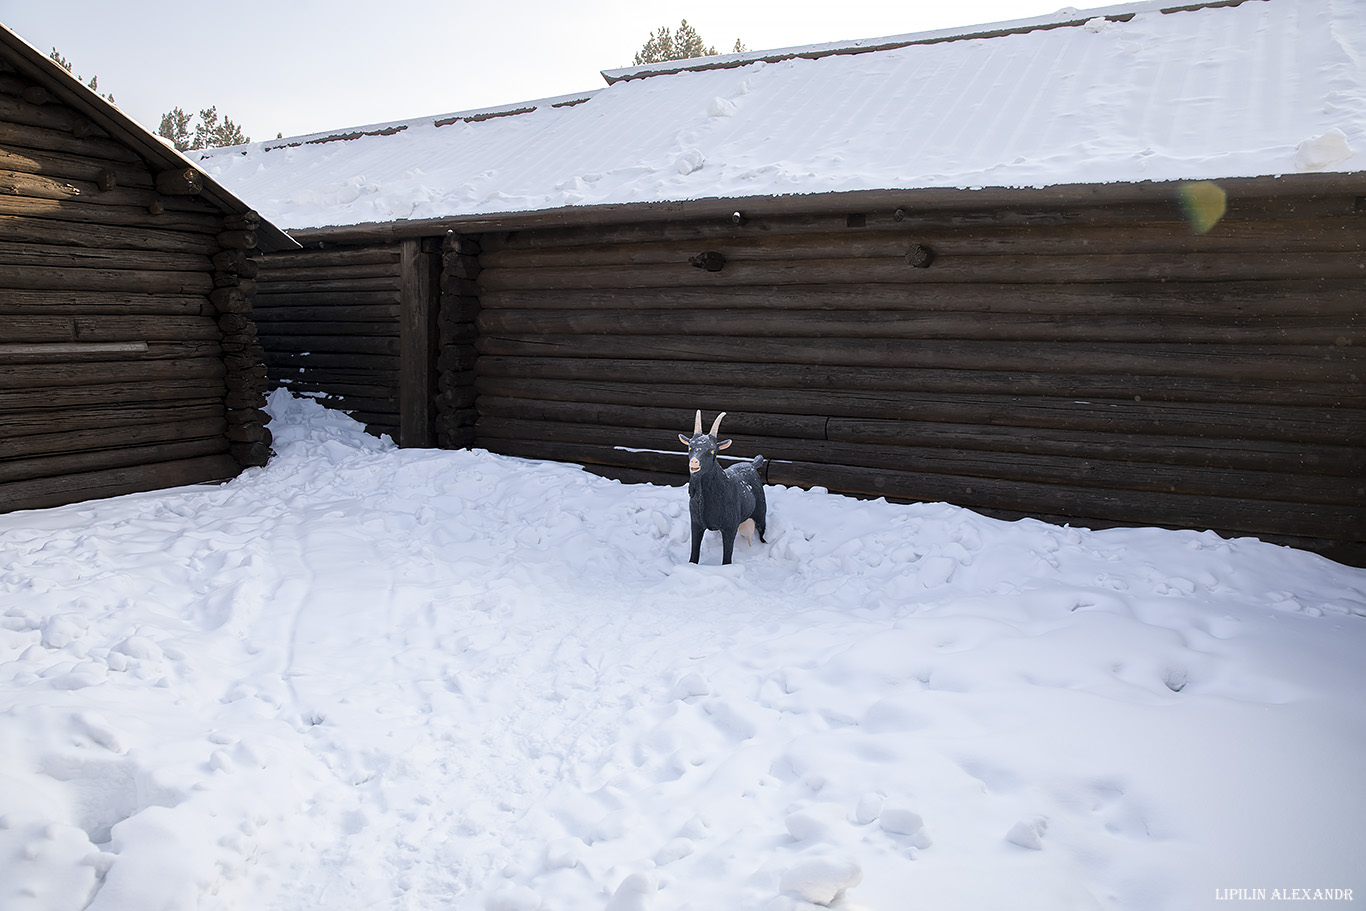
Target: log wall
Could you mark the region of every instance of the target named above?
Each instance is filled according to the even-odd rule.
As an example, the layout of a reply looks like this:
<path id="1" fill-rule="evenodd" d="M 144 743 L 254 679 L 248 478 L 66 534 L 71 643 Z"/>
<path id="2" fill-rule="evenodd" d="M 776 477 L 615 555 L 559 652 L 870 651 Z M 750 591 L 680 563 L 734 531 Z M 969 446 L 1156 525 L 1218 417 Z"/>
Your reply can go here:
<path id="1" fill-rule="evenodd" d="M 440 240 L 411 240 L 308 244 L 304 250 L 266 256 L 258 282 L 255 313 L 264 347 L 270 385 L 315 398 L 362 421 L 372 434 L 387 434 L 405 446 L 434 446 L 437 339 L 441 259 Z"/>
<path id="2" fill-rule="evenodd" d="M 729 412 L 723 428 L 741 459 L 760 451 L 770 459 L 767 482 L 903 500 L 945 501 L 1001 515 L 1030 515 L 1096 525 L 1143 524 L 1204 528 L 1315 545 L 1366 540 L 1366 331 L 1366 189 L 1353 194 L 1229 197 L 1227 214 L 1203 235 L 1186 220 L 1175 196 L 1122 203 L 853 211 L 834 216 L 776 215 L 492 232 L 480 237 L 477 383 L 477 445 L 510 455 L 573 461 L 619 479 L 679 483 L 686 477 L 676 433 L 691 429 L 694 410 Z"/>
<path id="3" fill-rule="evenodd" d="M 230 215 L 203 199 L 185 174 L 168 174 L 61 102 L 0 54 L 0 428 L 0 511 L 57 505 L 97 497 L 233 477 L 246 465 L 264 465 L 271 444 L 264 411 L 264 370 L 250 310 L 258 220 L 252 213 Z"/>

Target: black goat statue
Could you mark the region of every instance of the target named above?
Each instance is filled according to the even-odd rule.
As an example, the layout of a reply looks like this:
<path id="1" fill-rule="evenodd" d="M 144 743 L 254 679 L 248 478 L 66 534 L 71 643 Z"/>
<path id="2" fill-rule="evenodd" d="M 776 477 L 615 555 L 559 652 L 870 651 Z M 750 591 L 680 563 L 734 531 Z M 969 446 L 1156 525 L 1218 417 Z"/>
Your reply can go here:
<path id="1" fill-rule="evenodd" d="M 758 454 L 752 461 L 737 464 L 723 470 L 718 464 L 717 453 L 732 445 L 730 440 L 718 441 L 719 427 L 725 412 L 718 415 L 709 433 L 702 432 L 702 414 L 698 410 L 692 437 L 679 433 L 679 438 L 689 449 L 689 491 L 691 526 L 691 563 L 698 563 L 703 534 L 708 530 L 719 530 L 722 536 L 723 550 L 722 565 L 731 564 L 735 539 L 739 533 L 750 543 L 756 529 L 761 542 L 765 542 L 766 502 L 760 472 L 766 461 Z"/>

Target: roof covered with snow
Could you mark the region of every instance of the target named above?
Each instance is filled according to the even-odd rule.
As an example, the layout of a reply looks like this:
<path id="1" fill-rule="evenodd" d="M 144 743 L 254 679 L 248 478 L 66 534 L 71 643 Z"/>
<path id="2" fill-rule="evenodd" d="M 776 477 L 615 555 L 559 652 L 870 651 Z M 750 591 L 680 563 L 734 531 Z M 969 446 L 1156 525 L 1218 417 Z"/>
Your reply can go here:
<path id="1" fill-rule="evenodd" d="M 590 93 L 202 152 L 201 166 L 279 225 L 301 228 L 528 212 L 579 206 L 890 189 L 1011 187 L 1272 176 L 1307 171 L 1366 172 L 1366 20 L 1358 0 L 1219 0 L 1206 4 L 1136 3 L 979 27 L 606 71 L 607 87 Z"/>

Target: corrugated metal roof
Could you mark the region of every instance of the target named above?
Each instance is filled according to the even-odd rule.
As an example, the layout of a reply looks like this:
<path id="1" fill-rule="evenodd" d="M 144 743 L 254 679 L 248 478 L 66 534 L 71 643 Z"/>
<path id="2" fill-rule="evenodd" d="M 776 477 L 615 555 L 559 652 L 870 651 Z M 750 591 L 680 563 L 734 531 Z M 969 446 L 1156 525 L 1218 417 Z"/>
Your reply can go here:
<path id="1" fill-rule="evenodd" d="M 1366 28 L 1359 0 L 1222 0 L 1201 6 L 1138 3 L 985 27 L 724 57 L 608 72 L 611 85 L 597 92 L 206 152 L 203 166 L 277 222 L 297 228 L 545 210 L 576 206 L 881 189 L 1000 186 L 1008 187 L 1264 176 L 1307 170 L 1366 170 Z"/>

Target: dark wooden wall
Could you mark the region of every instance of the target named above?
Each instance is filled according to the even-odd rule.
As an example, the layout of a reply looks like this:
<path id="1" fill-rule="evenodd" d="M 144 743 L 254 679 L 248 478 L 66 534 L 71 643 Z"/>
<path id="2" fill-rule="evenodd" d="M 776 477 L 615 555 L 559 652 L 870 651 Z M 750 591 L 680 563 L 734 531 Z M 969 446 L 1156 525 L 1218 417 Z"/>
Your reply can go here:
<path id="1" fill-rule="evenodd" d="M 768 482 L 908 500 L 943 501 L 1005 515 L 1025 514 L 1095 524 L 1151 524 L 1214 529 L 1284 539 L 1366 540 L 1366 367 L 1362 314 L 1366 296 L 1366 199 L 1348 192 L 1325 196 L 1230 196 L 1226 216 L 1202 235 L 1185 219 L 1175 196 L 1122 203 L 851 211 L 838 215 L 699 219 L 487 233 L 480 238 L 477 384 L 477 445 L 516 456 L 576 461 L 611 477 L 679 483 L 685 476 L 677 432 L 691 430 L 694 410 L 729 412 L 722 429 L 741 458 L 760 451 L 770 459 Z M 708 251 L 725 260 L 718 272 L 689 263 Z"/>
<path id="2" fill-rule="evenodd" d="M 266 258 L 258 282 L 254 313 L 264 347 L 270 382 L 353 415 L 375 434 L 386 434 L 406 446 L 434 446 L 436 333 L 440 261 L 439 242 L 408 240 L 312 245 L 301 251 L 274 254 Z"/>
<path id="3" fill-rule="evenodd" d="M 263 395 L 264 375 L 249 309 L 258 220 L 251 214 L 229 215 L 196 195 L 197 172 L 159 173 L 137 150 L 121 143 L 0 58 L 0 511 L 57 505 L 97 497 L 232 477 L 245 465 L 263 465 L 270 452 Z"/>

